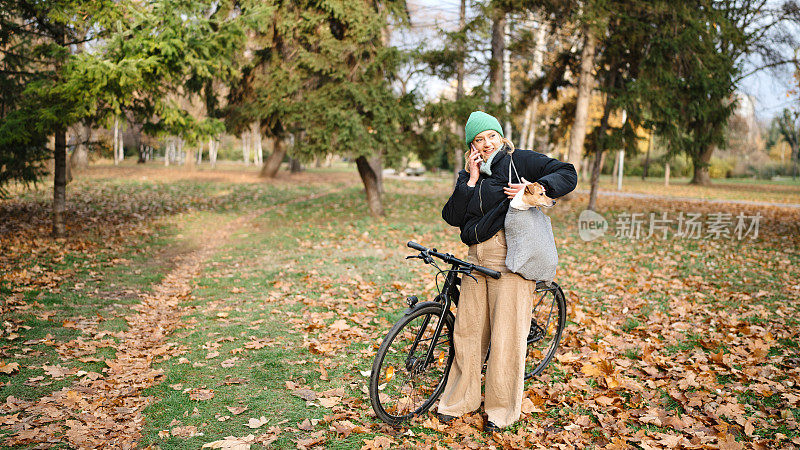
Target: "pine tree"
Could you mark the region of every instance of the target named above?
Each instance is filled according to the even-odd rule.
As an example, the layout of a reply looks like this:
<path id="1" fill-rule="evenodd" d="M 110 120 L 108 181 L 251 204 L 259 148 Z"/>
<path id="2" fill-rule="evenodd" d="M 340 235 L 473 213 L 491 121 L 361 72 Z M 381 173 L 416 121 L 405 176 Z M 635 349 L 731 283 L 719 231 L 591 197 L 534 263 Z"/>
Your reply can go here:
<path id="1" fill-rule="evenodd" d="M 731 99 L 736 87 L 734 80 L 739 72 L 736 54 L 720 42 L 727 41 L 740 42 L 743 37 L 742 30 L 729 20 L 725 12 L 717 8 L 719 4 L 711 0 L 698 0 L 677 5 L 663 5 L 657 10 L 662 24 L 649 40 L 647 57 L 642 66 L 643 76 L 634 87 L 651 114 L 648 126 L 663 139 L 670 155 L 685 153 L 692 159 L 694 166 L 693 183 L 708 184 L 707 168 L 713 148 L 724 143 L 726 124 L 736 105 Z"/>
<path id="2" fill-rule="evenodd" d="M 780 134 L 786 143 L 790 146 L 791 152 L 790 157 L 790 161 L 792 165 L 792 180 L 796 179 L 798 172 L 798 159 L 800 159 L 800 123 L 798 123 L 799 113 L 784 109 L 781 115 L 777 116 L 775 121 Z"/>
<path id="3" fill-rule="evenodd" d="M 228 80 L 236 74 L 234 59 L 245 38 L 233 4 L 229 1 L 205 1 L 158 0 L 142 5 L 132 1 L 124 3 L 129 20 L 123 25 L 118 25 L 114 33 L 106 40 L 102 53 L 93 55 L 84 62 L 86 69 L 83 81 L 93 86 L 104 101 L 98 106 L 111 114 L 118 114 L 123 110 L 130 113 L 148 135 L 177 136 L 191 146 L 218 135 L 225 130 L 221 112 L 223 97 L 220 92 L 221 80 Z"/>
<path id="4" fill-rule="evenodd" d="M 796 62 L 794 55 L 784 55 L 785 50 L 799 46 L 795 30 L 800 21 L 800 8 L 796 1 L 785 1 L 777 5 L 761 0 L 697 0 L 673 5 L 664 16 L 667 21 L 657 30 L 661 38 L 661 63 L 670 65 L 675 68 L 670 75 L 649 84 L 656 109 L 662 111 L 655 116 L 671 117 L 669 123 L 662 121 L 656 126 L 656 132 L 666 138 L 667 146 L 671 154 L 682 152 L 692 159 L 694 172 L 691 184 L 710 184 L 708 169 L 713 151 L 725 141 L 727 121 L 736 109 L 735 93 L 743 79 L 752 72 L 744 73 L 743 68 L 748 60 L 756 67 L 754 71 Z M 664 98 L 656 98 L 666 89 L 675 94 L 673 105 L 664 105 Z M 675 105 L 680 105 L 680 111 L 675 111 Z"/>
<path id="5" fill-rule="evenodd" d="M 36 130 L 36 123 L 29 120 L 29 107 L 25 101 L 26 97 L 20 94 L 28 83 L 47 76 L 47 59 L 33 60 L 31 56 L 39 45 L 33 37 L 33 25 L 26 25 L 27 18 L 23 15 L 24 3 L 1 1 L 0 8 L 3 12 L 0 17 L 0 89 L 0 198 L 7 195 L 5 188 L 10 182 L 34 183 L 43 175 L 44 169 L 43 161 L 53 154 L 47 148 L 47 135 Z"/>
<path id="6" fill-rule="evenodd" d="M 93 110 L 92 99 L 85 90 L 77 89 L 74 79 L 79 70 L 79 57 L 71 52 L 71 48 L 103 36 L 111 23 L 119 18 L 116 4 L 109 0 L 86 2 L 70 0 L 56 0 L 44 2 L 25 0 L 2 0 L 0 4 L 0 50 L 3 54 L 0 72 L 0 103 L 0 116 L 3 120 L 0 126 L 0 188 L 10 180 L 33 181 L 43 174 L 40 163 L 47 153 L 46 142 L 48 136 L 54 136 L 54 168 L 53 235 L 59 238 L 65 234 L 64 212 L 66 207 L 67 168 L 66 163 L 66 129 L 91 114 Z"/>
<path id="7" fill-rule="evenodd" d="M 62 237 L 66 231 L 63 216 L 66 197 L 66 129 L 72 125 L 107 122 L 126 111 L 145 124 L 145 130 L 151 133 L 180 134 L 189 141 L 221 132 L 223 125 L 219 119 L 197 120 L 180 107 L 169 94 L 173 92 L 202 96 L 210 110 L 215 111 L 217 94 L 211 87 L 215 79 L 228 78 L 231 71 L 230 57 L 242 41 L 237 22 L 232 19 L 232 3 L 223 1 L 189 2 L 178 0 L 158 0 L 150 2 L 100 0 L 93 2 L 62 0 L 39 2 L 24 0 L 3 0 L 0 4 L 0 31 L 0 48 L 4 53 L 0 83 L 3 121 L 0 125 L 0 159 L 13 161 L 0 170 L 0 185 L 9 179 L 32 180 L 41 175 L 38 163 L 44 155 L 44 145 L 48 135 L 55 135 L 55 174 L 53 235 Z M 93 40 L 92 51 L 73 54 L 70 48 Z M 15 97 L 12 89 L 23 92 Z"/>
<path id="8" fill-rule="evenodd" d="M 310 159 L 332 153 L 353 157 L 365 188 L 371 215 L 383 215 L 379 184 L 380 174 L 368 161 L 377 154 L 390 158 L 406 149 L 402 132 L 411 125 L 414 115 L 413 104 L 410 97 L 395 94 L 391 85 L 401 56 L 398 50 L 387 46 L 386 27 L 390 19 L 403 20 L 405 13 L 404 2 L 388 2 L 323 0 L 291 2 L 242 2 L 242 16 L 255 46 L 250 50 L 252 58 L 242 69 L 242 78 L 235 81 L 230 95 L 227 121 L 231 129 L 237 129 L 257 120 L 268 137 L 275 137 L 276 153 L 281 141 L 290 134 L 294 136 L 294 157 Z"/>
<path id="9" fill-rule="evenodd" d="M 514 8 L 513 5 L 491 1 L 475 5 L 478 13 L 466 18 L 466 2 L 461 2 L 459 13 L 459 27 L 453 30 L 438 30 L 442 37 L 442 44 L 435 46 L 423 44 L 412 52 L 406 64 L 410 67 L 409 72 L 424 72 L 448 82 L 456 81 L 455 97 L 440 96 L 422 105 L 419 115 L 422 124 L 415 136 L 418 142 L 414 147 L 419 158 L 428 165 L 445 165 L 454 167 L 454 177 L 464 166 L 465 146 L 463 132 L 466 119 L 472 111 L 483 110 L 494 114 L 502 121 L 509 118 L 502 104 L 503 73 L 502 56 L 504 43 L 503 38 L 505 12 Z M 475 86 L 467 92 L 463 80 L 467 78 L 482 79 L 488 84 Z M 476 51 L 476 49 L 489 48 L 493 40 L 497 47 L 491 52 Z M 493 18 L 500 21 L 496 27 Z M 495 32 L 492 38 L 493 26 Z"/>

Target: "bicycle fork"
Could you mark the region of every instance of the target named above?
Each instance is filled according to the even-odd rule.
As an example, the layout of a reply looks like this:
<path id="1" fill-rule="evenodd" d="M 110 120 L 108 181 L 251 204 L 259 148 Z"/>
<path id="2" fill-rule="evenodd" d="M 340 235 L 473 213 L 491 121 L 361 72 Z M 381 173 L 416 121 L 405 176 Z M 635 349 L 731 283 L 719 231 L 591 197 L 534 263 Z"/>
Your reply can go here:
<path id="1" fill-rule="evenodd" d="M 442 306 L 441 313 L 433 335 L 430 339 L 431 343 L 424 358 L 414 358 L 413 356 L 427 329 L 431 316 L 426 317 L 415 338 L 408 356 L 406 360 L 406 369 L 410 372 L 416 374 L 424 372 L 434 359 L 434 350 L 441 334 L 444 324 L 452 302 L 451 295 L 451 289 L 454 285 L 458 273 L 451 271 L 447 276 L 438 299 Z"/>

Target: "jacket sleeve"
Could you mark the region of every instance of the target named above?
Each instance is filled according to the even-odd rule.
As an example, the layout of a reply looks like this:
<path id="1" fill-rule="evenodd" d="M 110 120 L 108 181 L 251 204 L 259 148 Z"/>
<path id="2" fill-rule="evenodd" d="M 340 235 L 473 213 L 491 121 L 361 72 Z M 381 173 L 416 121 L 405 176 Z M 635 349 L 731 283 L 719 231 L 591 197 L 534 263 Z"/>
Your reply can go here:
<path id="1" fill-rule="evenodd" d="M 529 181 L 534 182 L 539 182 L 545 189 L 546 195 L 551 198 L 557 198 L 567 194 L 575 189 L 577 182 L 577 173 L 572 163 L 563 162 L 534 151 L 521 151 L 526 154 L 523 176 Z"/>
<path id="2" fill-rule="evenodd" d="M 442 211 L 442 217 L 450 226 L 460 227 L 464 224 L 468 202 L 471 198 L 474 192 L 475 188 L 467 185 L 469 174 L 466 170 L 460 170 L 458 178 L 454 190 L 444 207 Z"/>

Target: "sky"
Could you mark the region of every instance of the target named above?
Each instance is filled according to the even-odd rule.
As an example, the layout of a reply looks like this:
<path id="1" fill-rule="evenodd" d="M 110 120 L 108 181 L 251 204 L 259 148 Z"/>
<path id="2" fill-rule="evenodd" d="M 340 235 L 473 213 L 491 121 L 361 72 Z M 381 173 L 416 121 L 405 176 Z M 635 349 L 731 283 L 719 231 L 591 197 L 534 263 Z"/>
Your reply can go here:
<path id="1" fill-rule="evenodd" d="M 437 40 L 437 26 L 443 28 L 455 28 L 458 23 L 459 0 L 408 0 L 412 24 L 411 30 L 393 37 L 394 44 L 404 48 L 412 47 L 422 42 L 433 43 Z M 754 73 L 740 82 L 740 92 L 755 97 L 755 111 L 758 118 L 766 122 L 781 112 L 783 108 L 790 106 L 794 100 L 787 97 L 787 91 L 791 88 L 792 78 L 790 70 L 787 68 L 779 71 L 764 70 Z M 446 87 L 446 83 L 442 81 L 420 77 L 415 77 L 416 81 L 423 82 L 426 88 L 426 97 L 436 97 L 439 91 Z M 468 9 L 468 16 L 475 13 Z M 753 70 L 751 65 L 747 70 Z"/>
<path id="2" fill-rule="evenodd" d="M 756 100 L 756 114 L 759 119 L 767 121 L 781 112 L 785 108 L 791 106 L 791 103 L 797 101 L 797 96 L 792 99 L 787 97 L 787 92 L 791 87 L 791 82 L 792 78 L 790 73 L 779 74 L 775 74 L 769 71 L 762 71 L 748 77 L 742 81 L 740 91 L 745 94 L 752 95 Z"/>

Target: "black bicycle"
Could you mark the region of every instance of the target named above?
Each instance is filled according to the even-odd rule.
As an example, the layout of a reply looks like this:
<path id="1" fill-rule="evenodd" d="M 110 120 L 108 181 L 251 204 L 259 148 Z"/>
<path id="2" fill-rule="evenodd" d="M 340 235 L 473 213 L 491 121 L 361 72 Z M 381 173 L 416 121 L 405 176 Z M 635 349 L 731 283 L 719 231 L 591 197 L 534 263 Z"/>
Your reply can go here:
<path id="1" fill-rule="evenodd" d="M 372 368 L 369 389 L 371 404 L 377 416 L 386 423 L 396 425 L 428 411 L 443 391 L 454 355 L 453 332 L 455 318 L 449 307 L 458 303 L 462 275 L 474 278 L 473 271 L 497 279 L 501 276 L 499 272 L 458 259 L 451 255 L 427 248 L 412 241 L 406 245 L 420 252 L 405 259 L 417 258 L 436 268 L 436 282 L 438 294 L 432 301 L 421 301 L 415 296 L 410 296 L 406 300 L 409 307 L 391 329 L 378 349 Z M 527 339 L 528 347 L 525 370 L 527 379 L 540 374 L 552 359 L 557 349 L 566 321 L 566 302 L 562 289 L 555 283 L 536 282 L 530 332 Z M 444 270 L 439 267 L 434 257 L 452 266 Z M 439 275 L 445 276 L 440 287 Z"/>

